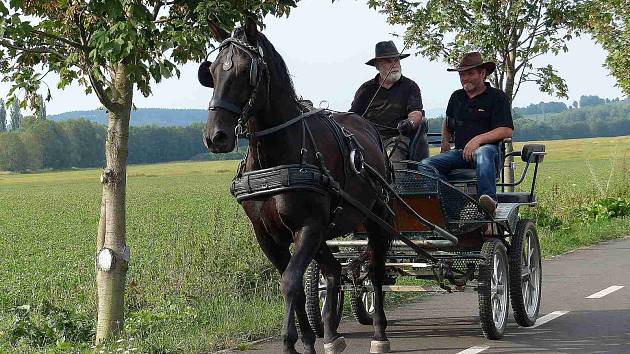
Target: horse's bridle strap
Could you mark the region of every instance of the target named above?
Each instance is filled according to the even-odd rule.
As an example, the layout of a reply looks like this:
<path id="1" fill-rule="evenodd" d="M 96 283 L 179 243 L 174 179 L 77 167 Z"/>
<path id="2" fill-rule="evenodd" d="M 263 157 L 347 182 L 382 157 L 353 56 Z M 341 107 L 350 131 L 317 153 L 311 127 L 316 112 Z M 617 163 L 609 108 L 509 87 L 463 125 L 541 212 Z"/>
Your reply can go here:
<path id="1" fill-rule="evenodd" d="M 258 138 L 270 134 L 274 133 L 300 121 L 301 120 L 309 116 L 319 113 L 325 109 L 316 109 L 302 114 L 290 120 L 276 126 L 264 130 L 253 132 L 248 135 L 252 138 Z"/>
<path id="2" fill-rule="evenodd" d="M 242 110 L 242 108 L 228 101 L 218 98 L 214 98 L 210 101 L 208 109 L 211 110 L 216 110 L 216 108 L 222 108 L 230 112 L 237 114 L 241 114 Z"/>

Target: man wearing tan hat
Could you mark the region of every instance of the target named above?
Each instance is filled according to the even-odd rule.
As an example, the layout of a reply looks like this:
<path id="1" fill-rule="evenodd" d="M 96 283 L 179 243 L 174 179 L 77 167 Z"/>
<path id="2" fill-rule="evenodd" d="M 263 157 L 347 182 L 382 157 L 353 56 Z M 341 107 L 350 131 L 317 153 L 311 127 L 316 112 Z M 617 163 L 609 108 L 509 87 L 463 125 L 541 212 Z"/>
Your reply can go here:
<path id="1" fill-rule="evenodd" d="M 383 41 L 376 44 L 375 49 L 375 57 L 369 60 L 366 65 L 375 66 L 379 73 L 374 78 L 364 83 L 357 91 L 351 106 L 350 111 L 358 114 L 369 120 L 379 131 L 382 137 L 384 145 L 392 161 L 397 161 L 409 159 L 421 160 L 428 157 L 428 145 L 426 136 L 427 130 L 426 121 L 423 117 L 423 107 L 420 89 L 414 81 L 402 75 L 400 61 L 410 55 L 399 53 L 393 41 Z M 394 163 L 395 168 L 402 168 L 406 165 Z"/>
<path id="2" fill-rule="evenodd" d="M 496 68 L 495 62 L 484 62 L 478 52 L 465 54 L 457 67 L 449 70 L 458 72 L 463 89 L 457 90 L 451 96 L 446 111 L 446 117 L 442 130 L 441 154 L 432 157 L 422 161 L 423 165 L 431 166 L 444 176 L 453 169 L 476 168 L 477 184 L 477 193 L 481 206 L 493 216 L 496 208 L 496 173 L 498 161 L 498 143 L 504 139 L 511 137 L 514 128 L 510 108 L 506 94 L 502 91 L 492 87 L 485 80 Z M 450 139 L 454 137 L 455 147 L 453 151 L 450 146 Z"/>

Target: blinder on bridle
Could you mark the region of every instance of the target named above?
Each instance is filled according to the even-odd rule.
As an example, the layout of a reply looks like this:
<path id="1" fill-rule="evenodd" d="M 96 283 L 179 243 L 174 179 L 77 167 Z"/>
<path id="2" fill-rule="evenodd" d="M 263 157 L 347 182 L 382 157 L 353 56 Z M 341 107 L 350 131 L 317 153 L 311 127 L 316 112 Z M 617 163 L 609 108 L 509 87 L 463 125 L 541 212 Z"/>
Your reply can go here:
<path id="1" fill-rule="evenodd" d="M 253 55 L 251 51 L 254 47 L 249 48 L 245 47 L 240 41 L 236 42 L 230 40 L 234 38 L 230 38 L 221 43 L 221 45 L 216 48 L 222 50 L 222 49 L 232 43 L 244 49 L 249 55 L 252 60 L 250 68 L 250 85 L 255 86 L 258 79 L 258 59 Z M 214 88 L 214 81 L 209 67 L 212 65 L 212 61 L 206 60 L 200 64 L 198 70 L 198 80 L 202 86 Z M 231 69 L 231 63 L 232 51 L 226 59 L 229 60 L 230 65 L 224 65 L 229 62 L 224 63 L 223 69 L 227 71 Z M 259 47 L 257 51 L 253 52 L 262 59 L 262 51 Z M 232 50 L 233 46 L 229 48 Z"/>
<path id="2" fill-rule="evenodd" d="M 206 61 L 202 62 L 199 67 L 198 70 L 198 80 L 202 86 L 208 87 L 210 88 L 214 88 L 214 81 L 209 69 L 212 63 L 212 62 L 206 60 Z"/>

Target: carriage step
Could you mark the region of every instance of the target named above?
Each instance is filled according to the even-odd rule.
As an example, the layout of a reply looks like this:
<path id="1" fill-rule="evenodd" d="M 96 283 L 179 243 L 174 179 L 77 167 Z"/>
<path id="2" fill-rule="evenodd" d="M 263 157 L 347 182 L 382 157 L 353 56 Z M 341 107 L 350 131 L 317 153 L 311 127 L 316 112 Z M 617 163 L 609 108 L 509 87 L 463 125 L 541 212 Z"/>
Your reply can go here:
<path id="1" fill-rule="evenodd" d="M 437 286 L 427 286 L 405 285 L 383 285 L 382 288 L 384 292 L 417 292 L 426 293 L 443 294 L 447 293 L 447 291 Z M 474 286 L 466 286 L 462 287 L 453 287 L 451 292 L 463 292 L 465 293 L 476 292 L 477 288 Z M 343 286 L 342 290 L 346 291 L 350 291 L 354 290 L 353 285 Z M 362 287 L 367 291 L 374 291 L 373 286 L 369 285 Z"/>
<path id="2" fill-rule="evenodd" d="M 419 269 L 428 268 L 428 269 L 432 268 L 432 264 L 426 263 L 407 263 L 397 262 L 393 262 L 391 263 L 385 263 L 385 267 L 406 268 L 410 268 Z M 343 262 L 345 263 L 339 263 L 344 267 L 349 266 L 351 262 Z"/>
<path id="3" fill-rule="evenodd" d="M 451 247 L 456 245 L 448 240 L 410 240 L 415 244 L 420 247 L 432 248 L 436 248 Z M 327 246 L 348 247 L 366 247 L 368 244 L 368 240 L 330 240 L 326 241 Z M 392 242 L 391 247 L 409 247 L 399 240 L 396 240 Z"/>

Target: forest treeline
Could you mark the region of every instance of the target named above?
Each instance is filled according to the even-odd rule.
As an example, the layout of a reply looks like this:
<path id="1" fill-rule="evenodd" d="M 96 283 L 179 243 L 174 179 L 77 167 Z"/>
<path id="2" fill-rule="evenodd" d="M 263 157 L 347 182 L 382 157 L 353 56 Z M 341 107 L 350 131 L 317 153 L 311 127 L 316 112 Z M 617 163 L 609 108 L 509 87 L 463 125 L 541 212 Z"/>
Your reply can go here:
<path id="1" fill-rule="evenodd" d="M 105 165 L 104 149 L 106 133 L 106 127 L 83 119 L 58 122 L 34 119 L 25 121 L 20 129 L 0 133 L 0 170 L 15 171 L 100 167 Z M 217 159 L 232 159 L 239 158 L 243 152 L 217 155 L 208 153 L 202 142 L 202 124 L 196 124 L 185 127 L 163 127 L 151 126 L 131 127 L 129 142 L 129 164 L 141 164 L 196 159 L 202 160 Z"/>
<path id="2" fill-rule="evenodd" d="M 24 117 L 18 129 L 0 132 L 0 170 L 11 171 L 33 171 L 46 169 L 88 168 L 104 166 L 104 147 L 106 127 L 86 119 L 55 121 Z M 565 110 L 554 114 L 547 114 L 545 118 L 514 115 L 514 141 L 549 140 L 630 135 L 630 103 L 623 101 Z M 242 158 L 245 148 L 233 153 L 216 155 L 208 153 L 201 140 L 202 123 L 182 127 L 132 126 L 130 131 L 129 148 L 129 164 L 143 164 L 195 159 L 196 160 L 235 159 Z M 442 118 L 429 119 L 430 132 L 439 132 L 443 122 Z"/>
<path id="3" fill-rule="evenodd" d="M 558 113 L 548 115 L 543 119 L 538 118 L 534 119 L 514 114 L 514 123 L 515 129 L 513 135 L 514 141 L 551 140 L 585 138 L 608 136 L 621 136 L 630 135 L 630 102 L 623 101 L 593 106 L 586 106 L 582 108 L 564 110 Z M 429 119 L 429 132 L 440 132 L 443 118 Z"/>

